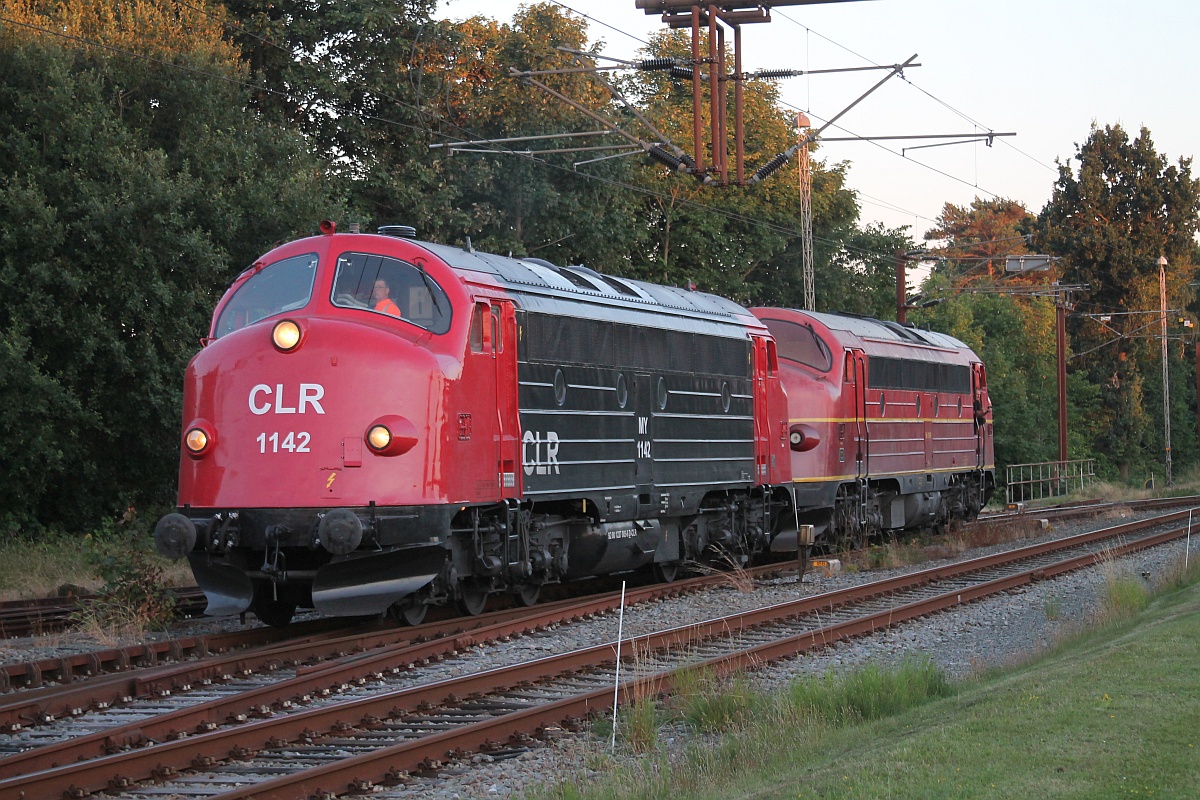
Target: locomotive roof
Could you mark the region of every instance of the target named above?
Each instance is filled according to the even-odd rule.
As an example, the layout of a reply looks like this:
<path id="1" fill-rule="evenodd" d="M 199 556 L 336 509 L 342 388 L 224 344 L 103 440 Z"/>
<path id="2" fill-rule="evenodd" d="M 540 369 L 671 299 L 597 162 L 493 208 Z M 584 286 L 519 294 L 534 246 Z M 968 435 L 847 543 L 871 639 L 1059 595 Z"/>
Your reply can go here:
<path id="1" fill-rule="evenodd" d="M 970 349 L 965 343 L 947 334 L 905 326 L 895 322 L 848 314 L 836 314 L 808 311 L 802 313 L 819 321 L 832 331 L 840 331 L 852 334 L 862 339 L 882 340 L 896 343 L 957 350 Z"/>
<path id="2" fill-rule="evenodd" d="M 559 266 L 540 259 L 519 259 L 428 242 L 413 242 L 430 251 L 455 269 L 487 274 L 496 282 L 520 297 L 522 307 L 552 313 L 578 315 L 582 307 L 606 308 L 606 318 L 611 317 L 613 309 L 623 309 L 633 313 L 673 317 L 674 321 L 662 320 L 657 324 L 664 327 L 675 326 L 681 317 L 735 326 L 742 336 L 748 324 L 757 327 L 755 318 L 747 309 L 728 299 L 715 295 L 602 274 L 583 266 Z M 731 335 L 734 331 L 726 330 L 724 335 Z"/>

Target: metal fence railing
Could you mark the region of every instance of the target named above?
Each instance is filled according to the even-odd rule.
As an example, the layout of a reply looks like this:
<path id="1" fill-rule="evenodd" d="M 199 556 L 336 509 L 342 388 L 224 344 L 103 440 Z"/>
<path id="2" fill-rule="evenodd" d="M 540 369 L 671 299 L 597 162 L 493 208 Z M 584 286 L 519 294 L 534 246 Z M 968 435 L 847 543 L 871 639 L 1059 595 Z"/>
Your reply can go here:
<path id="1" fill-rule="evenodd" d="M 1010 504 L 1063 496 L 1073 492 L 1083 492 L 1096 480 L 1094 459 L 1057 461 L 1027 464 L 1009 465 L 1006 470 L 1006 502 Z"/>

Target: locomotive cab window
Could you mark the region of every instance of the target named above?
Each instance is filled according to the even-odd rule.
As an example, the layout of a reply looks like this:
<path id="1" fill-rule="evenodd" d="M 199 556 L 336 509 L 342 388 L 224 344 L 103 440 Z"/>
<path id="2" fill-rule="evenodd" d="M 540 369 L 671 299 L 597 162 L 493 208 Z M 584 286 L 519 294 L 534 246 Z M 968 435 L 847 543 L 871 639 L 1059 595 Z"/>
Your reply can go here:
<path id="1" fill-rule="evenodd" d="M 219 338 L 269 317 L 303 308 L 311 298 L 318 261 L 317 254 L 306 254 L 277 261 L 260 269 L 242 284 L 220 313 L 215 329 L 215 336 Z"/>
<path id="2" fill-rule="evenodd" d="M 763 321 L 776 341 L 779 357 L 825 372 L 829 372 L 833 365 L 832 354 L 823 340 L 817 335 L 812 327 L 781 320 L 768 319 Z"/>
<path id="3" fill-rule="evenodd" d="M 475 303 L 469 335 L 470 350 L 477 353 L 488 352 L 503 353 L 502 330 L 500 309 L 496 306 L 485 303 Z"/>
<path id="4" fill-rule="evenodd" d="M 449 330 L 451 319 L 450 302 L 443 289 L 423 270 L 411 264 L 390 257 L 358 253 L 345 253 L 338 258 L 337 269 L 332 296 L 333 305 L 343 308 L 354 308 L 403 319 L 437 334 L 442 334 Z"/>

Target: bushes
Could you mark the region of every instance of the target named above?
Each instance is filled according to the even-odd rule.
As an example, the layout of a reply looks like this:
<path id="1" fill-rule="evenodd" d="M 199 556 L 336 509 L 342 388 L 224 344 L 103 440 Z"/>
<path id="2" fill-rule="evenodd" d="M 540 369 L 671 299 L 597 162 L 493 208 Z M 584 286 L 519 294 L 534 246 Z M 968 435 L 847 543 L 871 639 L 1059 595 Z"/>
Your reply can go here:
<path id="1" fill-rule="evenodd" d="M 90 566 L 103 583 L 95 599 L 86 602 L 76 614 L 76 621 L 86 630 L 120 635 L 167 627 L 174 620 L 174 598 L 167 587 L 163 568 L 153 554 L 151 537 L 145 526 L 135 523 L 124 529 L 110 523 L 84 538 L 84 549 Z"/>

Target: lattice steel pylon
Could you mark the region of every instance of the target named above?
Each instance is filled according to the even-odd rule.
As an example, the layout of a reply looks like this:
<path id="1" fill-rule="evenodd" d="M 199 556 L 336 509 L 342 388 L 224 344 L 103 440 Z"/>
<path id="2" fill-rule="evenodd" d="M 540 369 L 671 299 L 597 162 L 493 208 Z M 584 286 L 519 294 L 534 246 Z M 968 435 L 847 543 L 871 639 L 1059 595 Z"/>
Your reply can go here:
<path id="1" fill-rule="evenodd" d="M 812 232 L 812 181 L 808 142 L 810 121 L 804 113 L 798 113 L 796 119 L 799 137 L 798 160 L 798 170 L 801 193 L 801 219 L 802 263 L 804 310 L 815 311 L 815 297 Z"/>

